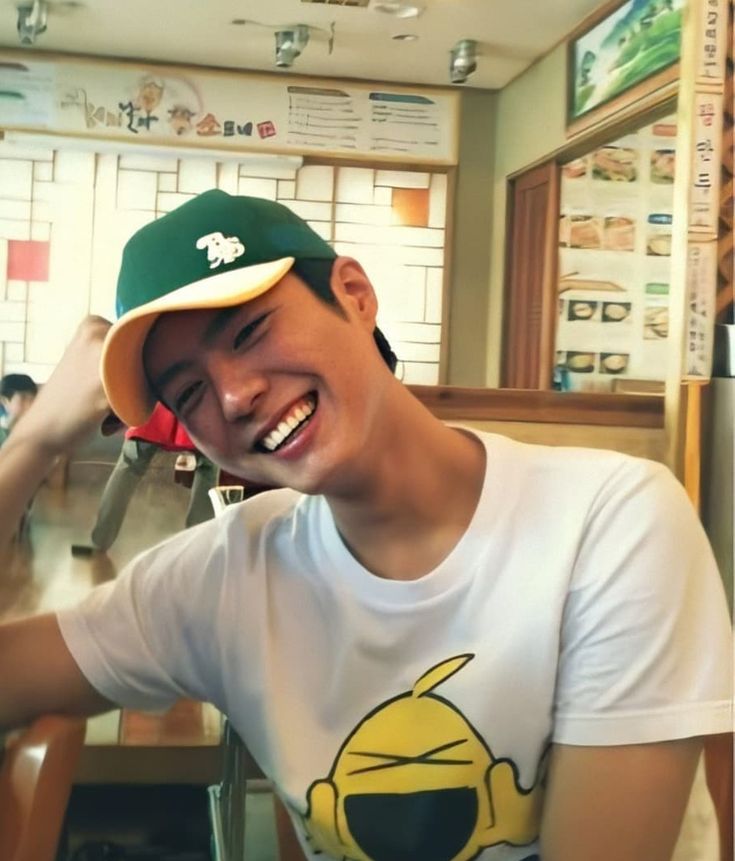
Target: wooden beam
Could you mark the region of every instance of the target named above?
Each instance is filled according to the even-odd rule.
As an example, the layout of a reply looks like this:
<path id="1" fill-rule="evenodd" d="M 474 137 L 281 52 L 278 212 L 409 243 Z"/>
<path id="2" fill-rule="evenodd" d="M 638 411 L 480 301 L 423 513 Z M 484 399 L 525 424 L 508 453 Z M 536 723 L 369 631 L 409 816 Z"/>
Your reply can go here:
<path id="1" fill-rule="evenodd" d="M 408 385 L 411 392 L 439 419 L 453 421 L 505 421 L 662 428 L 664 418 L 663 398 L 653 395 L 630 395 L 606 393 L 578 393 L 534 390 L 465 388 L 461 387 Z"/>

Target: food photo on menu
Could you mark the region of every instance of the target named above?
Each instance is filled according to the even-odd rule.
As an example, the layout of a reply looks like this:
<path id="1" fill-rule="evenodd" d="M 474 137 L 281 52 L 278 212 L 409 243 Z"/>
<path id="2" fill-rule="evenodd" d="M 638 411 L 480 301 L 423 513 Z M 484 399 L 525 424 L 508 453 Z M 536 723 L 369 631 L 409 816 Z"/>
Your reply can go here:
<path id="1" fill-rule="evenodd" d="M 631 302 L 604 302 L 602 305 L 602 322 L 611 323 L 617 323 L 630 322 L 632 306 Z"/>
<path id="2" fill-rule="evenodd" d="M 598 311 L 599 303 L 595 301 L 575 300 L 570 300 L 568 306 L 567 319 L 570 321 L 590 321 L 598 317 Z"/>
<path id="3" fill-rule="evenodd" d="M 646 306 L 644 313 L 644 339 L 649 340 L 661 340 L 668 338 L 669 328 L 669 307 Z"/>
<path id="4" fill-rule="evenodd" d="M 592 174 L 593 178 L 605 181 L 624 182 L 634 182 L 638 176 L 638 152 L 631 148 L 609 145 L 597 149 L 592 156 Z"/>
<path id="5" fill-rule="evenodd" d="M 587 175 L 587 156 L 572 160 L 562 166 L 562 178 L 569 180 L 581 179 Z"/>
<path id="6" fill-rule="evenodd" d="M 608 216 L 604 218 L 603 237 L 603 247 L 607 250 L 631 252 L 635 250 L 635 219 L 624 216 Z"/>
<path id="7" fill-rule="evenodd" d="M 669 284 L 660 282 L 649 282 L 645 286 L 644 329 L 644 340 L 663 340 L 667 338 L 669 333 Z"/>
<path id="8" fill-rule="evenodd" d="M 569 214 L 561 216 L 559 232 L 559 244 L 570 248 L 587 249 L 599 249 L 603 247 L 603 234 L 604 226 L 602 218 L 584 214 Z"/>
<path id="9" fill-rule="evenodd" d="M 650 179 L 653 184 L 672 185 L 674 181 L 676 157 L 674 149 L 654 149 L 651 154 L 650 165 Z"/>
<path id="10" fill-rule="evenodd" d="M 647 220 L 647 229 L 646 252 L 648 256 L 671 256 L 672 231 L 672 215 L 669 213 L 659 213 L 650 213 Z"/>
<path id="11" fill-rule="evenodd" d="M 572 351 L 568 351 L 566 355 L 566 367 L 570 372 L 584 374 L 595 372 L 596 358 L 595 353 L 591 352 Z"/>
<path id="12" fill-rule="evenodd" d="M 629 360 L 629 354 L 625 353 L 600 353 L 600 373 L 615 375 L 624 373 L 627 369 Z"/>

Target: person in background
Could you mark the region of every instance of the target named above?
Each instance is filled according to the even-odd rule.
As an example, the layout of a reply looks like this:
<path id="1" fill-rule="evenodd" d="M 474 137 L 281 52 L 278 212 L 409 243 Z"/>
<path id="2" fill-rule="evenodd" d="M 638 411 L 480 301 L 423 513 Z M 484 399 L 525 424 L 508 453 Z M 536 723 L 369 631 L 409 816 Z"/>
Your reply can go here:
<path id="1" fill-rule="evenodd" d="M 3 410 L 3 415 L 0 421 L 0 446 L 6 440 L 13 427 L 31 406 L 37 395 L 38 387 L 32 378 L 25 374 L 11 373 L 2 377 L 0 381 L 0 400 Z"/>
<path id="2" fill-rule="evenodd" d="M 701 751 L 701 737 L 732 730 L 731 634 L 724 592 L 705 534 L 680 484 L 663 465 L 611 451 L 535 445 L 438 421 L 393 374 L 395 359 L 378 328 L 376 291 L 358 261 L 337 254 L 304 221 L 278 203 L 212 190 L 141 229 L 126 245 L 118 286 L 119 321 L 88 320 L 10 445 L 0 452 L 0 525 L 52 454 L 70 446 L 100 413 L 101 392 L 89 369 L 100 367 L 111 409 L 130 425 L 145 421 L 159 401 L 174 411 L 199 449 L 228 472 L 280 488 L 256 496 L 136 557 L 115 580 L 98 587 L 78 606 L 0 626 L 0 729 L 46 711 L 93 715 L 113 706 L 163 708 L 183 695 L 212 702 L 225 713 L 287 807 L 307 858 L 426 861 L 669 861 Z"/>
<path id="3" fill-rule="evenodd" d="M 0 447 L 6 441 L 11 431 L 30 408 L 36 398 L 38 391 L 37 383 L 28 375 L 20 373 L 11 373 L 2 377 L 0 381 L 0 405 L 2 412 L 0 419 Z M 28 501 L 26 508 L 20 515 L 17 521 L 16 536 L 20 538 L 27 535 L 30 512 L 33 500 L 31 496 Z"/>
<path id="4" fill-rule="evenodd" d="M 208 494 L 209 489 L 215 485 L 217 480 L 217 467 L 207 458 L 199 452 L 181 424 L 170 410 L 158 403 L 150 417 L 144 424 L 127 428 L 119 457 L 103 491 L 94 528 L 91 533 L 92 546 L 72 544 L 73 555 L 85 555 L 94 551 L 107 551 L 116 539 L 137 486 L 158 453 L 164 451 L 192 453 L 196 461 L 185 523 L 187 528 L 211 518 L 213 510 Z"/>

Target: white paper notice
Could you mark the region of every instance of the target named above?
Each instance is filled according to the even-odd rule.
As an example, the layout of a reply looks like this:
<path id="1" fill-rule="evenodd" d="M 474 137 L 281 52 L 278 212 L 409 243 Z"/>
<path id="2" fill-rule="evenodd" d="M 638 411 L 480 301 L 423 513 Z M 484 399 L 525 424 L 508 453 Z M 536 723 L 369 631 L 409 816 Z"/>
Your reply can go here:
<path id="1" fill-rule="evenodd" d="M 52 63 L 38 63 L 0 62 L 0 126 L 12 126 L 30 124 L 47 128 L 52 126 L 54 115 L 55 69 Z"/>

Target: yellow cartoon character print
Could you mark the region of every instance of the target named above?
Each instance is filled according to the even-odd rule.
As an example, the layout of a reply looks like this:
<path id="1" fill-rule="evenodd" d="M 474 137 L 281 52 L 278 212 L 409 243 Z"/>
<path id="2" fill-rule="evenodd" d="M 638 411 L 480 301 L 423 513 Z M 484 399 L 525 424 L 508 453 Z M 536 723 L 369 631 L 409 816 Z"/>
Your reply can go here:
<path id="1" fill-rule="evenodd" d="M 452 703 L 432 692 L 435 688 L 460 670 L 475 656 L 465 653 L 439 663 L 420 676 L 412 689 L 378 706 L 360 722 L 339 750 L 328 778 L 315 781 L 308 790 L 308 809 L 303 821 L 313 849 L 345 861 L 469 861 L 484 849 L 502 843 L 526 845 L 538 837 L 542 795 L 540 782 L 527 791 L 518 784 L 516 765 L 509 759 L 497 759 L 465 717 Z"/>

